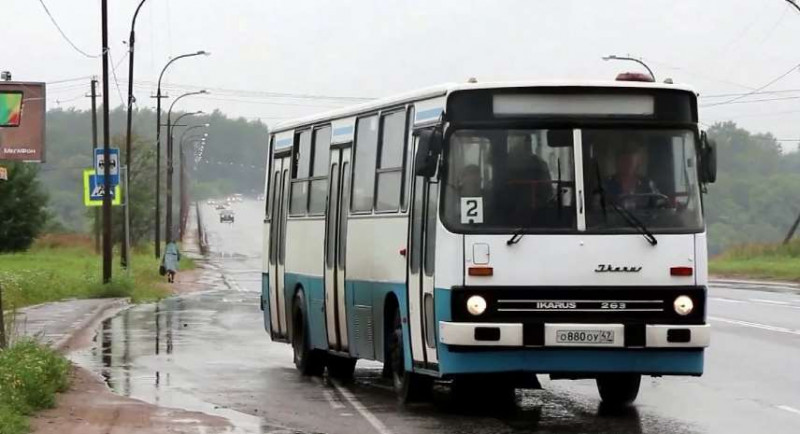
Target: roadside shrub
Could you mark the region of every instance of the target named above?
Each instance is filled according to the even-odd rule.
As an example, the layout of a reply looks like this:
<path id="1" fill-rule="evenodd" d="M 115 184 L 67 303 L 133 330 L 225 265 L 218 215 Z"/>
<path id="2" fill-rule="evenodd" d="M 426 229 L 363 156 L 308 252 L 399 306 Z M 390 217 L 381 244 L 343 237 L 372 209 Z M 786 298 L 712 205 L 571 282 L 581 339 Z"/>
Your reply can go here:
<path id="1" fill-rule="evenodd" d="M 36 410 L 53 407 L 55 403 L 55 393 L 67 390 L 70 365 L 66 359 L 55 351 L 29 339 L 16 341 L 10 348 L 0 351 L 0 406 L 4 413 L 14 413 L 20 415 L 29 415 Z M 8 418 L 13 422 L 14 417 L 3 415 Z"/>
<path id="2" fill-rule="evenodd" d="M 126 276 L 114 276 L 107 285 L 96 281 L 92 283 L 89 292 L 89 298 L 108 298 L 131 297 L 135 289 L 135 285 L 134 281 Z"/>
<path id="3" fill-rule="evenodd" d="M 12 411 L 12 409 L 0 403 L 0 434 L 21 434 L 29 432 L 29 425 L 27 419 L 19 413 Z"/>

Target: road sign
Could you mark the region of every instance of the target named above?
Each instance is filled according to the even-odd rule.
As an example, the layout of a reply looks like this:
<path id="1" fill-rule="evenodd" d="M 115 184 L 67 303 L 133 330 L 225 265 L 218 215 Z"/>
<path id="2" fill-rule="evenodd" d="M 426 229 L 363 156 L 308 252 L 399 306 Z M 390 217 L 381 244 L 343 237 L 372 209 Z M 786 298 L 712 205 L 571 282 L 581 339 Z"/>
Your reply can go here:
<path id="1" fill-rule="evenodd" d="M 4 180 L 7 181 L 8 179 L 8 173 L 6 168 L 4 167 L 0 167 L 0 180 Z"/>
<path id="2" fill-rule="evenodd" d="M 109 153 L 110 161 L 109 166 L 109 171 L 111 178 L 111 185 L 119 185 L 119 170 L 120 166 L 119 157 L 119 148 L 110 148 Z M 94 161 L 95 173 L 99 178 L 102 181 L 104 174 L 104 168 L 105 164 L 104 151 L 102 147 L 94 149 Z"/>
<path id="3" fill-rule="evenodd" d="M 83 195 L 85 206 L 94 207 L 102 206 L 103 192 L 103 183 L 100 177 L 95 174 L 95 169 L 84 169 L 83 173 L 84 189 Z M 117 183 L 112 190 L 112 205 L 121 205 L 121 188 Z"/>

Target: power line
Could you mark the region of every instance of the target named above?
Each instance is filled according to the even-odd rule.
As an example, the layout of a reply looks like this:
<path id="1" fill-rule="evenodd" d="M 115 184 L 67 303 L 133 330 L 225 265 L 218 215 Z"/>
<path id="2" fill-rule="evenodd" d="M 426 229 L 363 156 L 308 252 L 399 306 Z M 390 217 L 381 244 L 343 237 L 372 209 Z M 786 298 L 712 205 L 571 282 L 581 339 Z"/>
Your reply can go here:
<path id="1" fill-rule="evenodd" d="M 86 57 L 91 58 L 99 58 L 101 55 L 92 55 L 82 50 L 74 44 L 62 29 L 58 23 L 48 9 L 43 0 L 39 0 L 39 2 L 42 6 L 53 24 L 66 42 L 75 50 L 79 53 Z"/>
<path id="2" fill-rule="evenodd" d="M 333 95 L 291 93 L 287 93 L 263 91 L 259 91 L 202 86 L 185 84 L 170 83 L 166 85 L 162 84 L 162 88 L 169 88 L 185 90 L 196 90 L 203 89 L 217 93 L 223 93 L 236 94 L 247 97 L 254 97 L 259 96 L 271 98 L 315 99 L 318 100 L 322 99 L 327 100 L 348 100 L 356 102 L 362 102 L 377 99 L 372 97 Z M 135 83 L 155 86 L 156 82 L 143 80 L 135 80 Z"/>
<path id="3" fill-rule="evenodd" d="M 122 104 L 124 104 L 125 99 L 124 99 L 116 74 L 116 67 L 112 68 L 111 67 L 112 74 L 115 84 L 115 86 L 118 92 L 118 95 Z M 113 58 L 110 49 L 108 53 L 112 63 L 113 65 Z M 121 60 L 120 63 L 116 65 L 119 66 L 122 62 Z"/>
<path id="4" fill-rule="evenodd" d="M 787 4 L 788 3 L 800 12 L 800 5 L 797 4 L 795 0 L 786 0 Z"/>
<path id="5" fill-rule="evenodd" d="M 797 64 L 784 73 L 780 75 L 774 79 L 763 85 L 751 91 L 723 102 L 715 103 L 706 105 L 706 107 L 716 106 L 729 104 L 756 93 L 762 90 L 779 81 L 787 76 L 799 68 L 800 64 Z"/>

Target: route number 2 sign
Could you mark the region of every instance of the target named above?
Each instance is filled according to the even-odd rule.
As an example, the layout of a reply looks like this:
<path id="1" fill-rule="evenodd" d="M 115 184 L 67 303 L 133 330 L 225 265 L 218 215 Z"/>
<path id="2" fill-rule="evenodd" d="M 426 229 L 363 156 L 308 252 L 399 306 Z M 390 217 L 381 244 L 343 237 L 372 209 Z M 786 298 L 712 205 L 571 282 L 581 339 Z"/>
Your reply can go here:
<path id="1" fill-rule="evenodd" d="M 478 224 L 483 223 L 483 197 L 462 197 L 460 202 L 461 218 L 461 224 Z"/>

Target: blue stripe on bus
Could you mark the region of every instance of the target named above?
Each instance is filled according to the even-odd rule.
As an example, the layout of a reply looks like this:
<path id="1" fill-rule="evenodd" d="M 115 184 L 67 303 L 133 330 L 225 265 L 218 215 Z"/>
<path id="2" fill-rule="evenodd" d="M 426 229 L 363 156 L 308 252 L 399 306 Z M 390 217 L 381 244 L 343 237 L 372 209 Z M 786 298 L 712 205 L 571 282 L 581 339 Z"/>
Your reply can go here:
<path id="1" fill-rule="evenodd" d="M 433 108 L 417 112 L 415 116 L 415 122 L 422 122 L 420 121 L 435 119 L 439 117 L 444 110 L 440 107 L 436 107 L 438 108 Z"/>
<path id="2" fill-rule="evenodd" d="M 473 352 L 451 352 L 447 345 L 438 343 L 438 354 L 440 375 L 451 374 L 524 371 L 545 373 L 550 372 L 636 372 L 693 375 L 699 375 L 703 373 L 704 354 L 702 349 L 681 350 L 607 349 L 519 349 L 488 351 L 484 350 Z M 436 321 L 451 321 L 451 290 L 437 288 L 435 293 Z"/>
<path id="3" fill-rule="evenodd" d="M 281 139 L 276 141 L 276 148 L 281 148 L 290 146 L 292 143 L 292 138 L 290 137 L 291 138 L 287 138 Z"/>
<path id="4" fill-rule="evenodd" d="M 336 136 L 352 134 L 354 130 L 354 126 L 350 125 L 350 126 L 339 127 L 333 130 L 333 136 L 336 137 Z"/>
<path id="5" fill-rule="evenodd" d="M 384 332 L 383 327 L 384 321 L 383 312 L 386 296 L 392 292 L 397 299 L 401 313 L 407 315 L 405 283 L 398 283 L 355 281 L 345 282 L 345 308 L 347 317 L 349 352 L 354 357 L 383 360 Z M 285 294 L 288 310 L 298 285 L 303 287 L 306 297 L 306 311 L 309 315 L 310 341 L 312 348 L 324 350 L 329 349 L 327 338 L 324 303 L 324 282 L 322 277 L 297 274 L 286 272 L 285 277 Z M 368 331 L 362 327 L 363 333 L 356 337 L 356 304 L 360 306 L 364 321 L 369 319 L 375 328 L 370 332 L 374 340 L 370 346 L 368 339 Z M 403 320 L 404 343 L 406 366 L 411 366 L 411 359 L 408 320 L 406 316 Z"/>

